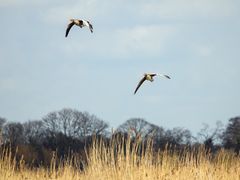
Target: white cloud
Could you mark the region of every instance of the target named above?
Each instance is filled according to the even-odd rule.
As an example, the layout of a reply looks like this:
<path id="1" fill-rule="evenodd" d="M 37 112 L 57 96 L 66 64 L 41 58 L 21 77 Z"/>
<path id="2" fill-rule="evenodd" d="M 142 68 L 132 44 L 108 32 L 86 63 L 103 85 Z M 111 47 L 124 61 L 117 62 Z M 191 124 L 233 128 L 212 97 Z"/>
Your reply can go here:
<path id="1" fill-rule="evenodd" d="M 163 53 L 166 46 L 171 38 L 173 38 L 175 31 L 174 27 L 168 26 L 151 25 L 149 26 L 139 26 L 131 28 L 127 28 L 121 29 L 116 31 L 116 35 L 115 35 L 118 42 L 117 42 L 115 47 L 115 51 L 126 55 L 137 53 L 138 54 L 139 53 L 143 55 L 146 54 L 159 54 Z"/>
<path id="2" fill-rule="evenodd" d="M 103 18 L 102 20 L 110 14 L 113 15 L 114 13 L 115 8 L 117 7 L 116 3 L 112 3 L 112 1 L 106 0 L 99 1 L 95 0 L 90 0 L 86 1 L 79 1 L 76 3 L 65 3 L 48 9 L 46 14 L 44 16 L 45 21 L 53 23 L 60 23 L 62 19 L 79 18 L 79 17 L 89 19 L 94 19 L 98 16 L 100 16 Z"/>
<path id="3" fill-rule="evenodd" d="M 29 0 L 0 0 L 0 7 L 5 7 L 17 5 L 21 4 Z"/>
<path id="4" fill-rule="evenodd" d="M 147 3 L 142 4 L 142 8 L 141 12 L 143 16 L 151 16 L 163 18 L 179 19 L 180 18 L 193 19 L 197 17 L 204 17 L 208 18 L 213 17 L 221 17 L 233 15 L 237 10 L 234 2 L 230 0 L 163 0 L 161 1 L 154 1 Z"/>
<path id="5" fill-rule="evenodd" d="M 43 1 L 39 0 L 31 0 L 33 1 L 29 0 L 0 0 L 0 7 L 6 7 L 21 6 L 26 6 L 24 5 L 29 6 L 42 4 L 47 1 L 41 0 Z"/>
<path id="6" fill-rule="evenodd" d="M 127 58 L 136 57 L 153 56 L 160 55 L 165 52 L 166 48 L 169 48 L 168 44 L 172 44 L 168 41 L 172 41 L 176 33 L 175 27 L 171 26 L 149 25 L 151 26 L 144 26 L 128 27 L 108 30 L 99 32 L 95 32 L 94 36 L 88 36 L 89 32 L 80 32 L 83 34 L 87 33 L 87 38 L 83 37 L 81 42 L 78 35 L 76 39 L 69 38 L 69 43 L 63 46 L 65 52 L 71 55 L 75 52 L 81 53 L 83 55 L 92 54 L 94 51 L 94 55 L 98 57 L 114 57 L 114 59 L 122 58 L 129 57 Z M 89 31 L 86 29 L 81 29 L 81 31 Z M 72 34 L 75 34 L 74 29 Z"/>
<path id="7" fill-rule="evenodd" d="M 58 22 L 59 24 L 59 19 L 63 18 L 82 17 L 94 19 L 100 17 L 104 20 L 110 18 L 114 19 L 116 17 L 119 19 L 123 18 L 136 19 L 141 19 L 145 20 L 151 18 L 150 20 L 155 20 L 159 18 L 176 19 L 183 19 L 185 20 L 199 18 L 209 18 L 230 16 L 237 12 L 236 4 L 234 0 L 161 0 L 139 1 L 135 1 L 131 2 L 123 0 L 122 1 L 118 0 L 117 1 L 105 0 L 100 1 L 98 0 L 90 0 L 86 1 L 82 1 L 66 3 L 61 3 L 50 8 L 45 16 L 45 20 L 52 22 Z M 28 0 L 19 0 L 24 2 Z M 126 16 L 131 14 L 131 17 Z"/>
<path id="8" fill-rule="evenodd" d="M 206 57 L 210 56 L 212 52 L 212 48 L 208 46 L 199 46 L 195 48 L 196 53 L 201 56 Z"/>
<path id="9" fill-rule="evenodd" d="M 172 18 L 177 19 L 182 18 L 186 18 L 207 17 L 205 18 L 214 17 L 221 17 L 233 15 L 234 13 L 238 12 L 236 5 L 237 0 L 159 0 L 141 1 L 143 0 L 136 1 L 116 0 L 118 1 L 104 0 L 101 1 L 97 0 L 77 1 L 71 0 L 67 2 L 54 0 L 50 2 L 46 0 L 0 0 L 0 7 L 22 6 L 26 8 L 33 6 L 45 4 L 47 9 L 47 13 L 44 18 L 48 21 L 59 22 L 59 17 L 77 17 L 81 16 L 94 18 L 92 17 L 100 16 L 103 18 L 109 18 L 117 16 L 123 16 L 130 11 L 132 17 L 129 18 L 144 18 L 148 17 L 155 18 Z"/>

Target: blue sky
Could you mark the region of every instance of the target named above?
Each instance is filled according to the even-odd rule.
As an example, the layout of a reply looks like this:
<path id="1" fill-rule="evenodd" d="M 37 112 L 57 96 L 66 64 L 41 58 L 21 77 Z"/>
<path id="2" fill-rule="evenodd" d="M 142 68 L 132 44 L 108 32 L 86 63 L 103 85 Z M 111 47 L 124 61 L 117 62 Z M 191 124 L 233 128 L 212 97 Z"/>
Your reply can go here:
<path id="1" fill-rule="evenodd" d="M 0 19 L 1 23 L 0 36 L 0 116 L 4 117 L 11 121 L 23 121 L 41 118 L 49 112 L 68 107 L 92 113 L 115 127 L 132 117 L 141 117 L 152 123 L 168 128 L 179 127 L 185 127 L 196 133 L 205 122 L 212 127 L 219 120 L 226 124 L 229 118 L 239 115 L 240 99 L 240 85 L 239 81 L 240 73 L 240 35 L 240 2 L 236 0 L 152 0 L 146 1 L 108 0 L 68 1 L 54 0 L 50 1 L 42 0 L 0 0 Z M 132 95 L 139 80 L 144 72 L 156 72 L 168 74 L 173 78 L 169 80 L 157 78 L 153 83 L 147 82 L 140 88 L 138 94 Z M 67 24 L 69 18 L 80 18 L 87 19 L 93 24 L 94 30 L 93 34 L 86 28 L 82 29 L 75 27 L 71 30 L 68 38 L 64 37 Z"/>

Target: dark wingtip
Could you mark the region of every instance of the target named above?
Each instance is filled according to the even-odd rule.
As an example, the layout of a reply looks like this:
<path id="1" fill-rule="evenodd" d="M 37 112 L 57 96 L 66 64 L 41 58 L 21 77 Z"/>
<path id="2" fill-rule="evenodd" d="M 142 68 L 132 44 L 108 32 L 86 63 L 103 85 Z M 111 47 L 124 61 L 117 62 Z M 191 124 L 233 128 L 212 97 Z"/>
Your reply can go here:
<path id="1" fill-rule="evenodd" d="M 171 79 L 170 76 L 166 75 L 165 76 L 166 78 Z"/>

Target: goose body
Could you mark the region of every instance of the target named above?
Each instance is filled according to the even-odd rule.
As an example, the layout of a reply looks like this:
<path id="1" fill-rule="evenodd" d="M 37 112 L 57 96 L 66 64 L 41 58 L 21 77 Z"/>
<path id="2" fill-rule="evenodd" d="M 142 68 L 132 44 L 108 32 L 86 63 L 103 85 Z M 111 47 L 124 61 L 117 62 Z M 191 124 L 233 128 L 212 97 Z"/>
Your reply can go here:
<path id="1" fill-rule="evenodd" d="M 143 77 L 139 82 L 134 92 L 135 95 L 136 93 L 140 87 L 143 83 L 143 82 L 147 80 L 151 82 L 155 81 L 154 80 L 153 77 L 158 76 L 163 77 L 169 79 L 171 78 L 167 75 L 162 74 L 150 73 L 145 73 Z"/>
<path id="2" fill-rule="evenodd" d="M 69 32 L 73 25 L 79 26 L 81 28 L 86 27 L 84 26 L 88 27 L 92 34 L 93 32 L 93 27 L 91 23 L 89 21 L 81 19 L 70 19 L 70 21 L 68 25 L 66 30 L 65 37 L 67 37 L 69 33 Z"/>

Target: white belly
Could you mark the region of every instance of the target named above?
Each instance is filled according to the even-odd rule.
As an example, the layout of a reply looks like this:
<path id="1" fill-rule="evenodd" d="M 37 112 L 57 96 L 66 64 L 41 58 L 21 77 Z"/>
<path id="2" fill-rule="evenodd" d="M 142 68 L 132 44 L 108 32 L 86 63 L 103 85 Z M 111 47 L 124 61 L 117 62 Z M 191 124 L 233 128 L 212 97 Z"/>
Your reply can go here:
<path id="1" fill-rule="evenodd" d="M 87 26 L 88 28 L 89 25 L 87 21 L 83 20 L 82 19 L 83 23 L 83 26 Z"/>

